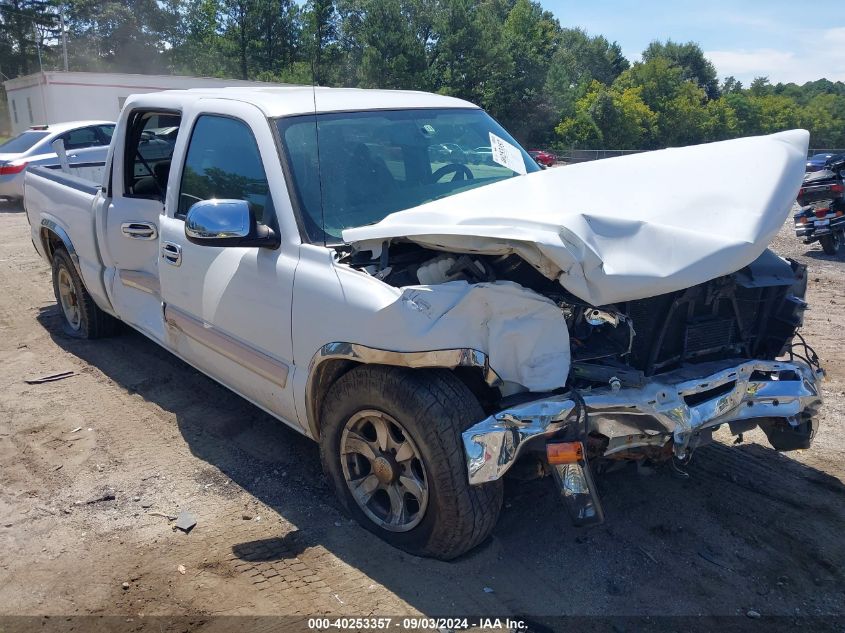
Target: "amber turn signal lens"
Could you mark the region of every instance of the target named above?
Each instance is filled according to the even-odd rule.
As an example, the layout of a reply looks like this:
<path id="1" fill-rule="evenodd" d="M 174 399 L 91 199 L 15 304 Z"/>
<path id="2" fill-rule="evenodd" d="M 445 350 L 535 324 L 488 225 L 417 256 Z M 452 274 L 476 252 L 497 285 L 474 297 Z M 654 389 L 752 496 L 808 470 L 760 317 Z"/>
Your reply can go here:
<path id="1" fill-rule="evenodd" d="M 546 448 L 548 463 L 552 465 L 577 463 L 583 460 L 583 446 L 581 442 L 556 442 L 554 443 L 547 443 Z"/>

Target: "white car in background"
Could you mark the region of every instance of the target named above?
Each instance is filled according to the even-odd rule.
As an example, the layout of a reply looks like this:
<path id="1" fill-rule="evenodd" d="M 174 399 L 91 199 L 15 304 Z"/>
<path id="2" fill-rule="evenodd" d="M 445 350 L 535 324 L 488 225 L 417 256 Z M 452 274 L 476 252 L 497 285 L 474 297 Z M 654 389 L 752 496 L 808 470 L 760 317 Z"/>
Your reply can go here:
<path id="1" fill-rule="evenodd" d="M 104 164 L 115 123 L 107 121 L 77 121 L 71 122 L 34 126 L 0 145 L 0 198 L 19 199 L 23 197 L 24 174 L 29 165 L 58 166 L 60 161 L 51 144 L 59 139 L 63 140 L 69 163 L 80 167 L 89 164 Z"/>

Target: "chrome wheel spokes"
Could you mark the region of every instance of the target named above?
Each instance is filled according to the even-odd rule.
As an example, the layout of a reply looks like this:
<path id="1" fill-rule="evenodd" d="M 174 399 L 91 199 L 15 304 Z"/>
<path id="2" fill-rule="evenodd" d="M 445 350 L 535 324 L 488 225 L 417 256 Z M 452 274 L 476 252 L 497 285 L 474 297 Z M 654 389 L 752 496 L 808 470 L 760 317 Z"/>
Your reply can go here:
<path id="1" fill-rule="evenodd" d="M 363 410 L 352 416 L 347 422 L 341 437 L 340 448 L 342 469 L 347 484 L 356 502 L 369 518 L 382 527 L 392 531 L 407 531 L 419 524 L 423 517 L 428 501 L 428 488 L 419 450 L 404 428 L 391 416 L 378 410 Z"/>
<path id="2" fill-rule="evenodd" d="M 75 330 L 79 329 L 81 325 L 81 312 L 79 307 L 77 294 L 70 273 L 64 268 L 60 266 L 58 274 L 58 282 L 59 298 L 62 310 L 67 321 L 71 328 Z"/>

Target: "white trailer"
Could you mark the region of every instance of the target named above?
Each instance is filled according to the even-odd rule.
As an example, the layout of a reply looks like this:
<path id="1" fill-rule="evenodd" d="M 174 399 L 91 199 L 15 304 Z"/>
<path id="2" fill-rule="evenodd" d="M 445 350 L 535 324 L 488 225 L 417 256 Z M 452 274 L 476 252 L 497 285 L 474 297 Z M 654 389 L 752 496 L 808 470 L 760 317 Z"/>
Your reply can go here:
<path id="1" fill-rule="evenodd" d="M 262 86 L 273 85 L 268 83 L 227 79 L 165 75 L 147 75 L 112 73 L 47 71 L 23 76 L 4 82 L 8 103 L 8 109 L 12 135 L 18 134 L 33 125 L 95 119 L 115 121 L 128 95 L 174 89 L 238 86 Z"/>

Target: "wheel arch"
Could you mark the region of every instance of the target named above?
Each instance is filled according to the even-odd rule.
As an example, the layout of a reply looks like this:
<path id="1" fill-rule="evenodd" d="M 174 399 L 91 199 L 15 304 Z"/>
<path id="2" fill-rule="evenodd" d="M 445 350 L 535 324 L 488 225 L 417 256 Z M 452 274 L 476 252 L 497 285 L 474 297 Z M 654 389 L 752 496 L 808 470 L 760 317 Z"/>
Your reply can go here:
<path id="1" fill-rule="evenodd" d="M 309 363 L 305 394 L 307 423 L 311 436 L 318 441 L 321 433 L 321 409 L 325 396 L 339 378 L 359 365 L 379 365 L 418 369 L 449 369 L 481 400 L 484 392 L 493 390 L 503 382 L 496 372 L 490 367 L 487 355 L 477 350 L 464 348 L 408 352 L 400 352 L 374 348 L 363 345 L 344 342 L 334 342 L 322 346 L 314 355 Z"/>
<path id="2" fill-rule="evenodd" d="M 55 252 L 59 248 L 64 248 L 68 253 L 72 262 L 76 269 L 77 273 L 81 275 L 81 271 L 77 252 L 68 234 L 62 227 L 52 220 L 46 219 L 42 219 L 40 233 L 40 237 L 44 251 L 51 263 Z"/>

